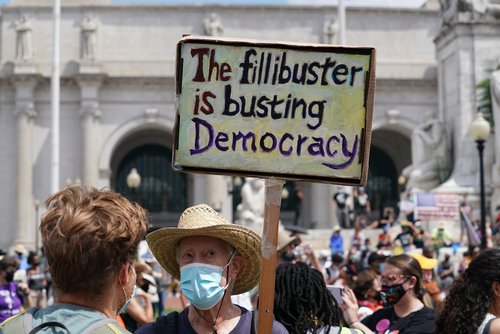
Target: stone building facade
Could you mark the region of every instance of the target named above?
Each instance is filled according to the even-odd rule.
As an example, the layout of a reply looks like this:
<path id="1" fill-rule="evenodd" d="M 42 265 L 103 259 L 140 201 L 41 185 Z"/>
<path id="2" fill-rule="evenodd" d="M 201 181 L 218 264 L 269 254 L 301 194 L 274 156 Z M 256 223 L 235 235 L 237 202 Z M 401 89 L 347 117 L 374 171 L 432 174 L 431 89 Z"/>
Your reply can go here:
<path id="1" fill-rule="evenodd" d="M 214 34 L 230 37 L 312 43 L 336 42 L 335 22 L 337 14 L 336 6 L 224 6 L 112 5 L 106 0 L 62 0 L 61 24 L 60 183 L 81 182 L 99 187 L 109 186 L 144 204 L 151 212 L 152 223 L 161 225 L 173 224 L 186 205 L 204 202 L 220 210 L 230 218 L 234 212 L 233 196 L 238 187 L 230 177 L 174 173 L 169 166 L 175 115 L 175 96 L 174 83 L 176 43 L 183 34 L 203 35 Z M 444 126 L 444 162 L 429 179 L 416 185 L 428 190 L 444 183 L 455 191 L 477 194 L 477 156 L 467 130 L 476 108 L 475 84 L 489 75 L 486 70 L 500 58 L 500 22 L 487 8 L 480 13 L 471 8 L 469 16 L 452 10 L 444 16 L 437 1 L 431 1 L 421 9 L 347 8 L 346 44 L 375 47 L 377 52 L 372 148 L 368 188 L 375 209 L 396 204 L 399 195 L 398 177 L 412 164 L 415 129 L 432 118 Z M 0 9 L 0 219 L 0 248 L 6 248 L 20 241 L 33 247 L 36 239 L 35 227 L 44 207 L 35 205 L 50 193 L 51 148 L 51 121 L 50 88 L 52 41 L 52 9 L 48 0 L 15 0 Z M 304 196 L 299 224 L 306 227 L 331 228 L 336 220 L 331 198 L 337 186 L 302 182 Z M 137 167 L 142 177 L 141 187 L 134 192 L 126 187 L 126 177 L 132 167 Z M 487 142 L 487 162 L 488 195 L 494 191 L 491 181 L 494 139 Z M 284 222 L 292 220 L 291 213 L 283 210 Z M 293 196 L 293 187 L 288 187 L 289 193 Z"/>

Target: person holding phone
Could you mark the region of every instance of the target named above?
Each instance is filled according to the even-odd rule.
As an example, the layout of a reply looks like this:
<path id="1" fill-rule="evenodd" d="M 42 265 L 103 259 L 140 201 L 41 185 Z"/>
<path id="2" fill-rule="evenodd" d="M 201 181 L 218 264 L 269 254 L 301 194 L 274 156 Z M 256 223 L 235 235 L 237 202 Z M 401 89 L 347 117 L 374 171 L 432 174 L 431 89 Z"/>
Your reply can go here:
<path id="1" fill-rule="evenodd" d="M 343 304 L 342 295 L 343 291 L 343 287 L 334 285 L 327 285 L 327 288 L 334 298 L 338 305 Z"/>
<path id="2" fill-rule="evenodd" d="M 303 263 L 299 262 L 297 263 L 284 263 L 277 266 L 276 273 L 274 307 L 274 315 L 275 319 L 285 326 L 290 334 L 298 334 L 311 333 L 315 334 L 360 333 L 364 333 L 362 331 L 350 329 L 341 325 L 341 311 L 336 300 L 325 284 L 323 276 L 319 271 Z M 337 291 L 343 288 L 335 286 L 333 290 Z"/>

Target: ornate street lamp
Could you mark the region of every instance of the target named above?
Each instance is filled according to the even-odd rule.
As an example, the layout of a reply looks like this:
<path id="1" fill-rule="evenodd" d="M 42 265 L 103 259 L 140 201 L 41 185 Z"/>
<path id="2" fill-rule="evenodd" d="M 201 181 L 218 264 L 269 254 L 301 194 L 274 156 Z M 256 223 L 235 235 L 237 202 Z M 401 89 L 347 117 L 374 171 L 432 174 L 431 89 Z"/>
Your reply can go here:
<path id="1" fill-rule="evenodd" d="M 136 192 L 139 187 L 141 183 L 141 177 L 136 168 L 132 168 L 128 175 L 127 176 L 126 180 L 127 182 L 127 186 L 131 189 L 133 194 L 134 194 L 134 200 L 137 201 L 137 196 Z"/>
<path id="2" fill-rule="evenodd" d="M 478 112 L 475 117 L 470 127 L 469 132 L 473 140 L 477 143 L 477 147 L 479 155 L 480 183 L 480 190 L 481 228 L 481 249 L 486 249 L 486 222 L 485 199 L 484 180 L 483 159 L 484 143 L 489 137 L 491 128 L 489 122 L 484 119 L 482 112 Z"/>

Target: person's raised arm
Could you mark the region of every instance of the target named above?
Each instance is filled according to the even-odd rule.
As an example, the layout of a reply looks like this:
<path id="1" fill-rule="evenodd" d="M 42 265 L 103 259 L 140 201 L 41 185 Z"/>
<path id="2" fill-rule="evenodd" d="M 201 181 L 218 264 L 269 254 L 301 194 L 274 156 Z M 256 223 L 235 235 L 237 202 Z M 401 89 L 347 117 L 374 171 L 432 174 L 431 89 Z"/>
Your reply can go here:
<path id="1" fill-rule="evenodd" d="M 362 331 L 366 334 L 373 334 L 373 332 L 360 321 L 358 314 L 358 309 L 359 309 L 356 297 L 353 291 L 349 288 L 345 287 L 343 291 L 342 296 L 343 304 L 338 305 L 341 308 L 344 318 L 347 323 L 348 327 L 354 329 L 358 329 Z"/>

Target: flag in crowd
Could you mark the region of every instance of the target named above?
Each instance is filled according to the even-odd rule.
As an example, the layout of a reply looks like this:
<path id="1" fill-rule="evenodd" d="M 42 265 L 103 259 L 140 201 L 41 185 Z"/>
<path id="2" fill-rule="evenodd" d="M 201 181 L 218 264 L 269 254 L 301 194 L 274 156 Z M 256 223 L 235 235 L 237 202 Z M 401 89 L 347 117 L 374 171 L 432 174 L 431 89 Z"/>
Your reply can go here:
<path id="1" fill-rule="evenodd" d="M 458 194 L 446 193 L 417 193 L 414 198 L 415 208 L 415 218 L 421 220 L 435 220 L 439 219 L 450 220 L 459 220 L 459 210 L 460 198 Z"/>

